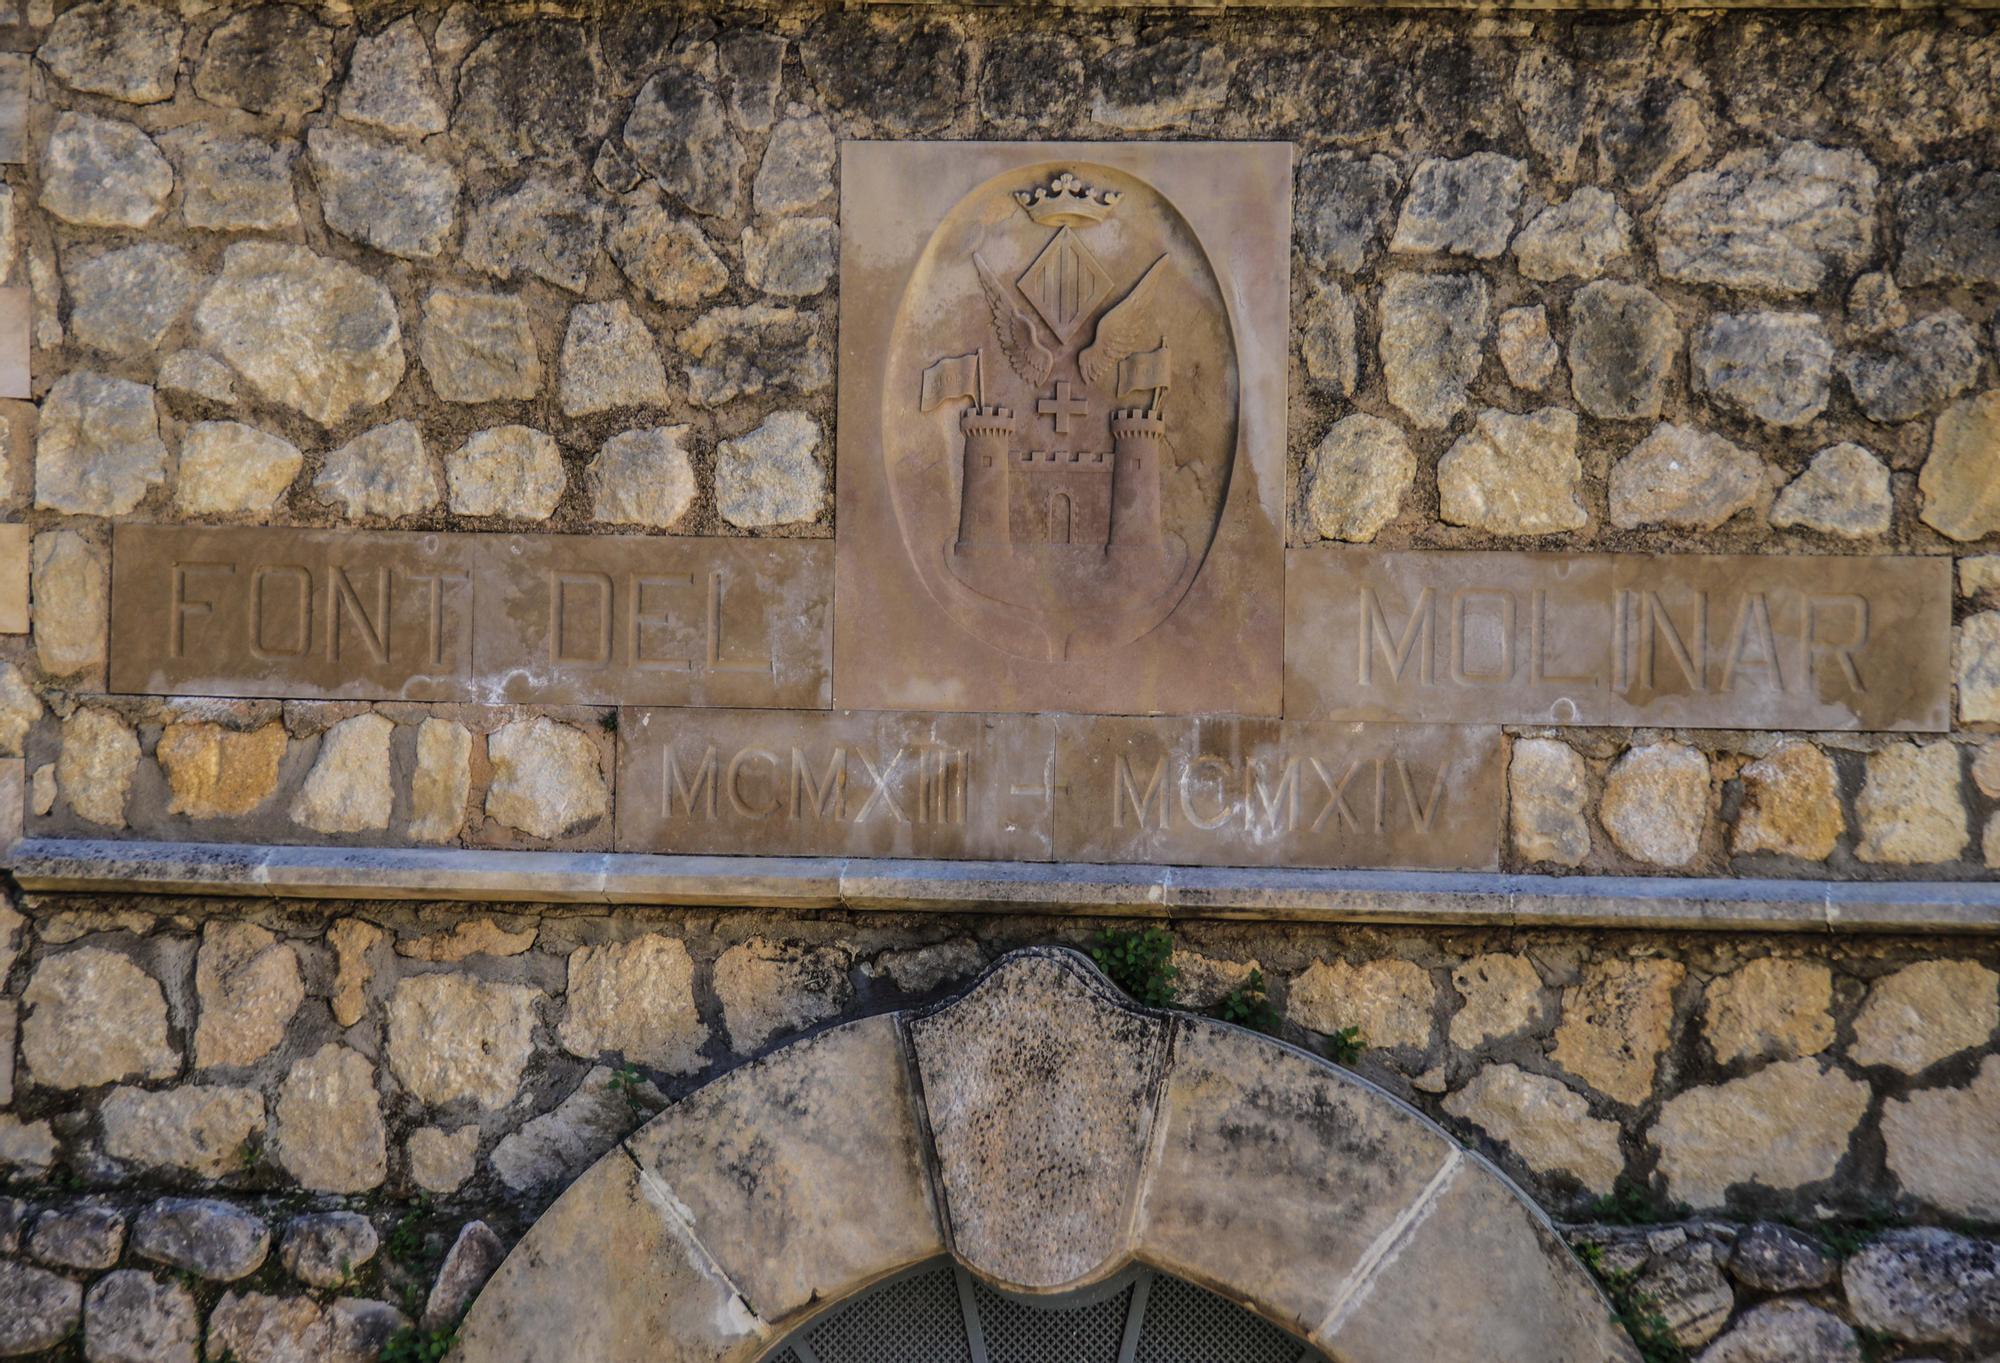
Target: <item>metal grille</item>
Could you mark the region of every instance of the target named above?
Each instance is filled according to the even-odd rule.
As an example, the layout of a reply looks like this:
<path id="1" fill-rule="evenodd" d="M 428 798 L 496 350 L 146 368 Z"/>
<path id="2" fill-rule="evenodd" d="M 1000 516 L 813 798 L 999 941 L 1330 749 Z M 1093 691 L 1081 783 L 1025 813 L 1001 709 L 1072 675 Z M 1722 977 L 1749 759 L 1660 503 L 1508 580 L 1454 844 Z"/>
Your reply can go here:
<path id="1" fill-rule="evenodd" d="M 1226 1299 L 1177 1278 L 1154 1275 L 1138 1341 L 1135 1363 L 1291 1363 L 1300 1357 L 1301 1346 L 1282 1331 Z"/>
<path id="2" fill-rule="evenodd" d="M 1117 1363 L 1131 1299 L 1131 1285 L 1100 1299 L 1094 1292 L 1082 1301 L 1046 1301 L 1001 1295 L 984 1284 L 974 1284 L 974 1294 L 989 1363 Z"/>
<path id="3" fill-rule="evenodd" d="M 973 1363 L 954 1271 L 950 1264 L 938 1264 L 898 1278 L 860 1295 L 809 1329 L 806 1337 L 809 1350 L 820 1363 Z"/>
<path id="4" fill-rule="evenodd" d="M 765 1356 L 764 1363 L 1325 1363 L 1321 1357 L 1282 1331 L 1225 1298 L 1183 1281 L 1139 1266 L 1092 1288 L 1053 1298 L 1023 1296 L 992 1289 L 949 1262 L 922 1266 L 833 1306 Z"/>

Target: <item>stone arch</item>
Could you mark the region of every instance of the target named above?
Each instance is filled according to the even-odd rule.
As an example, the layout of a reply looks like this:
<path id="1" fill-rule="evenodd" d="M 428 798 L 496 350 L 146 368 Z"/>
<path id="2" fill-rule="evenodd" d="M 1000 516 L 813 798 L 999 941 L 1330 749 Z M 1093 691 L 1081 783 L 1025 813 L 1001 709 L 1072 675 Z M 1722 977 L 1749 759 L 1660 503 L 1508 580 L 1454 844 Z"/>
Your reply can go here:
<path id="1" fill-rule="evenodd" d="M 797 1041 L 720 1077 L 663 1112 L 580 1177 L 525 1236 L 472 1306 L 454 1358 L 470 1363 L 751 1363 L 813 1313 L 894 1273 L 945 1254 L 1005 1291 L 1072 1292 L 1140 1261 L 1238 1301 L 1341 1363 L 1590 1363 L 1637 1358 L 1596 1287 L 1538 1210 L 1503 1176 L 1413 1109 L 1349 1072 L 1270 1038 L 1211 1020 L 1138 1008 L 1074 951 L 1036 947 L 1006 956 L 963 995 L 927 1010 L 870 1016 Z"/>

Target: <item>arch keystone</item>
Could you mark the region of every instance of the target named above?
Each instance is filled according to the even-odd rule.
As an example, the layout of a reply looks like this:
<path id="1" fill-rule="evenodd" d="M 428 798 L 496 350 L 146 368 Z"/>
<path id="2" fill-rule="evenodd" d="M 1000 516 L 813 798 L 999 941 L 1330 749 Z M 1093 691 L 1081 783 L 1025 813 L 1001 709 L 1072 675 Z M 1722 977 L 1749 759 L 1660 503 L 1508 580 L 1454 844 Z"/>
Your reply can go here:
<path id="1" fill-rule="evenodd" d="M 1129 1213 L 1148 1141 L 1167 1024 L 1164 1016 L 1137 1010 L 1078 954 L 1052 949 L 1029 949 L 1003 959 L 965 995 L 911 1021 L 909 1029 L 933 1139 L 939 1182 L 954 1251 L 970 1270 L 1003 1287 L 1024 1291 L 1061 1291 L 1101 1278 L 1123 1266 L 1130 1254 Z"/>

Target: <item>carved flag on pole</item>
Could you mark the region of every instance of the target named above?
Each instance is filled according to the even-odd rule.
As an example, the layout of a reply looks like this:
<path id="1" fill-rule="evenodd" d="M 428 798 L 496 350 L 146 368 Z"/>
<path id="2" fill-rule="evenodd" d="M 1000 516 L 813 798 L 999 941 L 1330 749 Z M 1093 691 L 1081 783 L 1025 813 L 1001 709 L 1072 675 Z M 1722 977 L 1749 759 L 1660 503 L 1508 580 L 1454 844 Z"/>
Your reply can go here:
<path id="1" fill-rule="evenodd" d="M 1132 354 L 1118 363 L 1118 390 L 1121 395 L 1141 391 L 1149 391 L 1153 394 L 1151 405 L 1156 408 L 1164 391 L 1170 387 L 1171 377 L 1170 349 L 1164 342 L 1157 349 Z"/>
<path id="2" fill-rule="evenodd" d="M 928 413 L 944 403 L 964 399 L 978 400 L 978 352 L 942 358 L 926 369 L 922 376 L 920 409 Z"/>

